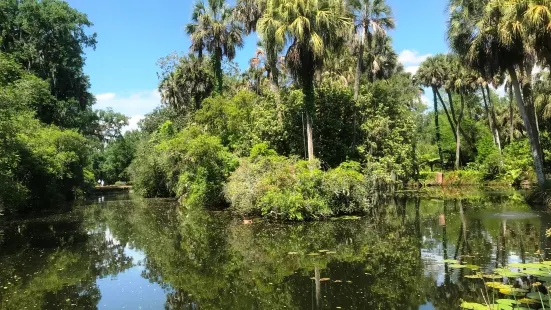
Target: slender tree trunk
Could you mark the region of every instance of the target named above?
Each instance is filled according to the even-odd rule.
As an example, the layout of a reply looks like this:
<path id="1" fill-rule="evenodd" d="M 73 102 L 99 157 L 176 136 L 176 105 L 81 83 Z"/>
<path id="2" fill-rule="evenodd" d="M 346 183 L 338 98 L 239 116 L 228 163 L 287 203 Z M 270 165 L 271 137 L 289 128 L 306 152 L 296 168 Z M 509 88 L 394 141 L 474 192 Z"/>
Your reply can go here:
<path id="1" fill-rule="evenodd" d="M 434 117 L 436 136 L 436 140 L 438 148 L 439 157 L 440 159 L 441 169 L 443 169 L 443 155 L 441 145 L 441 139 L 439 123 L 438 103 L 437 92 L 438 92 L 437 87 L 433 85 L 432 87 L 434 95 Z"/>
<path id="2" fill-rule="evenodd" d="M 315 96 L 313 76 L 310 80 L 305 83 L 303 88 L 304 96 L 304 103 L 306 119 L 306 130 L 307 140 L 308 158 L 311 162 L 315 158 L 314 153 L 313 130 L 313 124 L 312 115 L 314 111 L 314 106 Z"/>
<path id="3" fill-rule="evenodd" d="M 364 44 L 364 39 L 363 34 L 360 34 L 360 42 L 358 58 L 356 66 L 355 80 L 354 83 L 354 100 L 357 100 L 359 96 L 360 84 L 361 76 L 363 68 L 363 64 Z"/>
<path id="4" fill-rule="evenodd" d="M 216 51 L 213 55 L 214 59 L 213 58 L 214 71 L 216 83 L 216 90 L 218 94 L 222 94 L 223 88 L 223 82 L 222 61 L 222 54 L 220 51 Z"/>
<path id="5" fill-rule="evenodd" d="M 462 119 L 463 119 L 465 103 L 464 105 L 464 97 L 462 92 L 460 93 L 461 99 L 461 103 L 458 120 L 457 124 L 456 143 L 456 152 L 455 169 L 458 170 L 460 169 L 460 164 L 461 164 L 460 160 L 461 156 L 461 145 L 460 130 Z"/>
<path id="6" fill-rule="evenodd" d="M 438 96 L 443 107 L 447 117 L 452 129 L 453 135 L 454 133 L 454 138 L 457 139 L 456 134 L 457 136 L 456 128 L 455 124 L 457 123 L 457 119 L 454 110 L 453 102 L 450 91 L 449 93 L 447 91 L 450 104 L 450 111 L 453 119 L 450 118 L 450 113 L 448 113 L 448 109 L 445 104 L 439 92 L 438 91 Z M 469 145 L 475 149 L 475 144 L 472 139 L 468 136 L 464 129 L 460 127 L 459 131 L 465 140 Z"/>
<path id="7" fill-rule="evenodd" d="M 510 86 L 509 93 L 509 113 L 510 137 L 510 143 L 513 143 L 514 139 L 514 118 L 513 99 L 513 91 L 511 87 Z"/>
<path id="8" fill-rule="evenodd" d="M 502 146 L 498 127 L 497 123 L 497 119 L 494 106 L 492 102 L 490 90 L 488 85 L 486 85 L 486 90 L 488 98 L 488 105 L 489 105 L 491 121 L 493 125 L 493 131 L 495 140 L 500 152 L 501 154 L 502 152 Z M 484 88 L 483 91 L 484 93 Z"/>
<path id="9" fill-rule="evenodd" d="M 515 68 L 512 65 L 508 70 L 511 77 L 512 82 L 518 107 L 521 115 L 523 119 L 525 129 L 529 138 L 531 146 L 533 159 L 534 159 L 534 166 L 538 182 L 540 186 L 544 185 L 546 181 L 546 177 L 543 168 L 543 154 L 540 144 L 539 135 L 532 122 L 531 117 L 523 102 L 522 93 Z"/>
<path id="10" fill-rule="evenodd" d="M 494 126 L 491 118 L 488 103 L 486 97 L 486 93 L 484 88 L 481 84 L 480 87 L 483 96 L 483 100 L 485 113 L 486 118 L 487 118 L 490 130 L 492 132 L 494 143 L 497 147 L 497 141 L 494 130 Z"/>
<path id="11" fill-rule="evenodd" d="M 453 98 L 450 90 L 446 90 L 446 91 L 448 98 L 450 106 L 451 113 L 453 118 L 454 122 L 457 123 L 457 118 L 455 112 L 454 104 L 453 103 Z"/>
<path id="12" fill-rule="evenodd" d="M 442 106 L 444 110 L 449 123 L 451 128 L 454 135 L 454 138 L 457 139 L 457 134 L 455 125 L 456 121 L 457 120 L 451 118 L 447 108 L 440 94 L 440 92 L 437 92 L 439 98 Z"/>
<path id="13" fill-rule="evenodd" d="M 373 67 L 372 50 L 373 50 L 372 43 L 373 39 L 371 38 L 373 37 L 371 33 L 368 30 L 366 26 L 365 29 L 365 30 L 367 38 L 367 49 L 368 47 L 370 53 L 368 58 L 368 62 L 369 70 L 367 70 L 368 79 L 371 83 L 374 82 L 373 74 L 373 70 L 372 65 Z"/>

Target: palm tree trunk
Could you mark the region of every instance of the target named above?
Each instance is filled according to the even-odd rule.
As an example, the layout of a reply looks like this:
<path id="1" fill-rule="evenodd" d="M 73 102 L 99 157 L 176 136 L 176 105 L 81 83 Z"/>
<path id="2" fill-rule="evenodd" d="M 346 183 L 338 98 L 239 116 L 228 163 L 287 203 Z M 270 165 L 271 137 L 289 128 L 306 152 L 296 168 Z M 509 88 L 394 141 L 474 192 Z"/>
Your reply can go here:
<path id="1" fill-rule="evenodd" d="M 357 100 L 359 96 L 360 84 L 361 77 L 363 65 L 364 44 L 364 41 L 363 36 L 361 33 L 359 50 L 357 63 L 356 65 L 356 69 L 354 85 L 354 100 Z"/>
<path id="2" fill-rule="evenodd" d="M 510 135 L 510 139 L 509 143 L 513 143 L 514 139 L 514 121 L 513 98 L 513 91 L 511 87 L 510 86 L 509 93 L 509 117 Z"/>
<path id="3" fill-rule="evenodd" d="M 533 159 L 534 159 L 534 167 L 539 185 L 542 186 L 546 183 L 546 177 L 543 168 L 543 153 L 541 148 L 539 144 L 540 142 L 538 133 L 533 123 L 532 122 L 531 117 L 523 102 L 522 93 L 515 68 L 511 65 L 508 70 L 511 77 L 512 82 L 518 107 L 521 115 L 523 119 L 525 129 L 529 138 L 531 146 Z"/>
<path id="4" fill-rule="evenodd" d="M 440 159 L 441 169 L 443 169 L 443 155 L 441 145 L 441 139 L 439 123 L 438 107 L 438 103 L 437 92 L 438 92 L 437 87 L 433 84 L 432 88 L 434 95 L 434 117 L 436 136 L 436 140 L 438 148 L 439 157 Z"/>
<path id="5" fill-rule="evenodd" d="M 498 146 L 500 153 L 502 153 L 502 147 L 497 123 L 497 119 L 494 106 L 491 99 L 491 95 L 490 90 L 488 85 L 486 83 L 486 90 L 488 98 L 488 103 L 490 111 L 491 122 L 493 126 L 493 129 L 492 129 L 494 136 L 495 141 L 497 146 Z M 484 93 L 484 88 L 483 91 Z"/>
<path id="6" fill-rule="evenodd" d="M 365 30 L 367 38 L 367 48 L 369 49 L 370 53 L 368 58 L 368 62 L 369 70 L 366 70 L 368 75 L 368 79 L 371 84 L 374 80 L 373 71 L 372 65 L 373 67 L 372 51 L 373 49 L 372 44 L 373 38 L 372 40 L 372 35 L 368 30 L 366 26 L 365 29 Z"/>
<path id="7" fill-rule="evenodd" d="M 463 119 L 465 103 L 464 105 L 464 97 L 462 92 L 460 93 L 461 99 L 461 103 L 458 120 L 456 128 L 457 128 L 456 137 L 456 152 L 455 169 L 458 170 L 460 169 L 461 147 L 460 129 L 462 120 Z"/>
<path id="8" fill-rule="evenodd" d="M 305 82 L 303 87 L 304 99 L 304 103 L 306 119 L 306 130 L 307 140 L 308 158 L 311 162 L 315 158 L 314 153 L 313 130 L 313 125 L 312 114 L 314 111 L 315 100 L 314 81 L 313 75 L 310 80 Z"/>
<path id="9" fill-rule="evenodd" d="M 222 94 L 223 88 L 223 82 L 222 61 L 222 52 L 220 51 L 215 51 L 215 53 L 213 53 L 213 61 L 214 71 L 216 83 L 216 90 L 219 95 Z"/>
<path id="10" fill-rule="evenodd" d="M 439 98 L 442 106 L 444 110 L 449 123 L 451 128 L 454 135 L 454 138 L 457 139 L 457 134 L 455 124 L 455 118 L 453 121 L 451 117 L 450 116 L 450 112 L 449 114 L 448 109 L 443 100 L 440 94 L 440 92 L 437 92 Z"/>

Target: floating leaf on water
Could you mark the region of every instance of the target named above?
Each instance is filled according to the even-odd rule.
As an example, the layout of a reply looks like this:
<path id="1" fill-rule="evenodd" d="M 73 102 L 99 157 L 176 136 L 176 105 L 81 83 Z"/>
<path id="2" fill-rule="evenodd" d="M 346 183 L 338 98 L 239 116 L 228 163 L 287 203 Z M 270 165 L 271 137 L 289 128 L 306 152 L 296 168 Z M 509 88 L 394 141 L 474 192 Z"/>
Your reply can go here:
<path id="1" fill-rule="evenodd" d="M 466 265 L 466 268 L 470 269 L 475 271 L 480 269 L 480 267 L 476 265 Z"/>
<path id="2" fill-rule="evenodd" d="M 543 261 L 542 264 L 546 265 L 551 266 L 551 261 Z"/>
<path id="3" fill-rule="evenodd" d="M 459 264 L 459 261 L 458 260 L 448 259 L 446 260 L 444 260 L 441 262 L 446 263 L 455 264 Z"/>
<path id="4" fill-rule="evenodd" d="M 333 282 L 338 283 L 342 283 L 342 280 L 336 280 Z"/>
<path id="5" fill-rule="evenodd" d="M 497 272 L 497 274 L 505 277 L 512 278 L 524 276 L 526 275 L 525 273 L 509 271 L 510 270 L 503 270 L 505 271 L 501 271 Z"/>
<path id="6" fill-rule="evenodd" d="M 307 254 L 309 256 L 318 256 L 321 254 L 319 253 L 314 253 L 316 252 Z"/>
<path id="7" fill-rule="evenodd" d="M 551 276 L 537 276 L 538 281 L 543 282 L 551 282 Z"/>
<path id="8" fill-rule="evenodd" d="M 462 302 L 460 306 L 461 308 L 469 310 L 512 310 L 512 307 L 507 305 L 498 304 L 486 305 L 476 303 Z"/>
<path id="9" fill-rule="evenodd" d="M 482 279 L 482 276 L 480 275 L 467 275 L 463 277 L 466 277 L 464 278 L 475 279 Z"/>
<path id="10" fill-rule="evenodd" d="M 523 298 L 518 300 L 521 304 L 531 305 L 536 304 L 540 304 L 540 301 L 529 298 Z"/>
<path id="11" fill-rule="evenodd" d="M 329 250 L 318 250 L 319 253 L 324 253 L 329 252 Z"/>
<path id="12" fill-rule="evenodd" d="M 549 301 L 549 295 L 545 295 L 541 293 L 537 292 L 531 292 L 533 293 L 528 293 L 526 297 L 537 301 Z"/>
<path id="13" fill-rule="evenodd" d="M 288 255 L 298 255 L 298 252 L 288 252 Z"/>
<path id="14" fill-rule="evenodd" d="M 519 302 L 515 300 L 509 299 L 497 299 L 496 302 L 498 304 L 510 306 L 517 305 L 519 304 Z"/>
<path id="15" fill-rule="evenodd" d="M 499 275 L 490 274 L 486 274 L 482 276 L 485 278 L 490 279 L 499 279 L 503 278 L 503 277 Z"/>
<path id="16" fill-rule="evenodd" d="M 320 282 L 330 281 L 329 280 L 331 279 L 329 278 L 320 278 Z"/>
<path id="17" fill-rule="evenodd" d="M 513 287 L 510 285 L 499 282 L 487 282 L 486 285 L 487 286 L 491 288 L 498 289 L 508 289 Z"/>
<path id="18" fill-rule="evenodd" d="M 525 265 L 527 264 L 521 263 L 512 263 L 508 265 L 508 267 L 517 268 L 526 268 Z"/>
<path id="19" fill-rule="evenodd" d="M 449 268 L 456 269 L 466 268 L 468 266 L 464 265 L 456 264 L 453 264 L 449 265 Z"/>
<path id="20" fill-rule="evenodd" d="M 522 271 L 526 274 L 534 276 L 539 276 L 544 277 L 549 276 L 551 275 L 549 271 L 538 270 L 530 269 L 528 270 L 527 270 Z"/>
<path id="21" fill-rule="evenodd" d="M 488 308 L 487 306 L 477 303 L 462 302 L 460 306 L 462 309 L 477 310 L 487 310 Z"/>
<path id="22" fill-rule="evenodd" d="M 524 289 L 512 288 L 504 288 L 499 290 L 500 293 L 505 295 L 512 296 L 524 296 L 527 292 L 528 291 Z"/>
<path id="23" fill-rule="evenodd" d="M 528 263 L 523 265 L 525 265 L 524 269 L 525 268 L 532 269 L 537 269 L 544 268 L 548 269 L 550 267 L 540 263 Z"/>

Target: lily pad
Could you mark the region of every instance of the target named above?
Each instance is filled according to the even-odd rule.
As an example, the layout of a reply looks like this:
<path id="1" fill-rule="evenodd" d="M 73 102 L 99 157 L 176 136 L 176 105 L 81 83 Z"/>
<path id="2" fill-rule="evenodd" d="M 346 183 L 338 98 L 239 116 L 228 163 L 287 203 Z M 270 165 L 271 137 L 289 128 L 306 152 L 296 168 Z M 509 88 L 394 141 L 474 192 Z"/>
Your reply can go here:
<path id="1" fill-rule="evenodd" d="M 509 271 L 510 270 L 505 270 L 497 272 L 498 275 L 510 278 L 512 278 L 524 276 L 526 275 L 525 273 Z"/>
<path id="2" fill-rule="evenodd" d="M 476 265 L 466 265 L 466 268 L 469 269 L 473 270 L 475 271 L 480 269 L 480 267 Z"/>
<path id="3" fill-rule="evenodd" d="M 318 256 L 321 254 L 319 253 L 310 253 L 306 255 L 310 256 Z"/>
<path id="4" fill-rule="evenodd" d="M 549 272 L 550 271 L 537 270 L 532 269 L 523 271 L 525 273 L 529 275 L 538 276 L 544 277 L 549 276 L 551 275 Z"/>
<path id="5" fill-rule="evenodd" d="M 519 299 L 519 301 L 521 304 L 532 305 L 536 304 L 540 304 L 541 302 L 537 300 L 529 298 L 521 298 L 523 299 Z"/>
<path id="6" fill-rule="evenodd" d="M 489 308 L 485 305 L 480 304 L 478 303 L 474 303 L 464 302 L 459 306 L 463 309 L 474 310 L 486 310 Z"/>
<path id="7" fill-rule="evenodd" d="M 487 286 L 491 288 L 498 289 L 508 289 L 513 287 L 510 285 L 499 282 L 487 282 L 486 285 Z"/>
<path id="8" fill-rule="evenodd" d="M 498 304 L 510 306 L 517 305 L 519 304 L 519 302 L 515 300 L 511 299 L 497 299 L 496 302 Z"/>
<path id="9" fill-rule="evenodd" d="M 319 253 L 324 253 L 329 252 L 329 250 L 318 250 Z"/>
<path id="10" fill-rule="evenodd" d="M 538 301 L 539 304 L 539 301 L 549 301 L 549 295 L 545 295 L 537 292 L 527 293 L 527 298 L 529 298 Z"/>
<path id="11" fill-rule="evenodd" d="M 288 255 L 298 255 L 298 252 L 288 252 Z"/>
<path id="12" fill-rule="evenodd" d="M 449 265 L 449 268 L 456 269 L 466 268 L 467 267 L 466 265 L 456 264 L 453 264 Z"/>
<path id="13" fill-rule="evenodd" d="M 499 290 L 500 293 L 505 295 L 512 296 L 516 296 L 516 297 L 520 296 L 524 296 L 527 292 L 528 291 L 524 289 L 512 288 L 504 288 Z"/>
<path id="14" fill-rule="evenodd" d="M 448 259 L 447 260 L 443 260 L 443 263 L 458 264 L 459 264 L 459 261 L 458 260 Z"/>
<path id="15" fill-rule="evenodd" d="M 461 304 L 461 308 L 465 309 L 474 310 L 510 310 L 514 309 L 511 306 L 502 304 L 497 304 L 485 305 L 477 303 L 472 303 L 464 302 Z"/>
<path id="16" fill-rule="evenodd" d="M 503 278 L 502 276 L 495 274 L 485 274 L 484 273 L 483 278 L 492 279 L 499 279 Z"/>
<path id="17" fill-rule="evenodd" d="M 475 279 L 482 279 L 482 276 L 480 275 L 467 275 L 463 277 L 466 277 L 464 278 Z"/>

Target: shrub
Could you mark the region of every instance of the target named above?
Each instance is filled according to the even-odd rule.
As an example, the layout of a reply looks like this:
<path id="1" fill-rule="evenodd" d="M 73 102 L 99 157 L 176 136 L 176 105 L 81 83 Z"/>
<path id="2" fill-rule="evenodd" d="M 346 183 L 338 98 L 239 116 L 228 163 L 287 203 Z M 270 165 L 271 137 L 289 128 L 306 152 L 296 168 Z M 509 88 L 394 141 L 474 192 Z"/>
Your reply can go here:
<path id="1" fill-rule="evenodd" d="M 367 188 L 365 179 L 359 171 L 361 167 L 356 163 L 346 163 L 335 169 L 328 172 L 320 170 L 318 161 L 312 162 L 278 156 L 274 151 L 267 148 L 265 144 L 261 144 L 254 147 L 250 157 L 242 159 L 239 167 L 230 177 L 224 191 L 226 198 L 231 204 L 234 212 L 245 215 L 260 215 L 287 220 L 307 220 L 324 218 L 333 215 L 356 213 L 367 211 L 368 201 Z"/>

